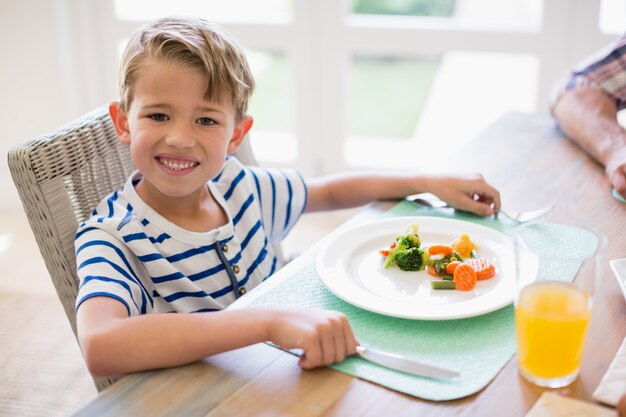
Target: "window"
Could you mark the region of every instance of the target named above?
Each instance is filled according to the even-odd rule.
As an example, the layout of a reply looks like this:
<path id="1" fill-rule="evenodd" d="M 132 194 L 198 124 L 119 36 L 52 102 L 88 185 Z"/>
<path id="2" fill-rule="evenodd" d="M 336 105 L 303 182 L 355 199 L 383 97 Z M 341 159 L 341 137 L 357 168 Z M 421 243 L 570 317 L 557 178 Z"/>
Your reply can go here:
<path id="1" fill-rule="evenodd" d="M 602 0 L 600 8 L 600 18 L 599 24 L 600 28 L 604 33 L 611 34 L 623 34 L 626 30 L 626 2 L 623 0 Z"/>
<path id="2" fill-rule="evenodd" d="M 485 29 L 528 30 L 537 30 L 541 27 L 542 13 L 542 0 L 451 0 L 416 0 L 394 1 L 362 0 L 352 0 L 352 13 L 359 15 L 378 15 L 399 16 L 430 17 L 444 19 L 455 25 Z"/>
<path id="3" fill-rule="evenodd" d="M 83 90 L 98 105 L 116 95 L 116 81 L 119 53 L 111 39 L 123 40 L 143 23 L 169 14 L 202 16 L 218 22 L 245 46 L 258 85 L 249 107 L 255 123 L 251 136 L 254 153 L 262 164 L 270 166 L 296 166 L 306 177 L 360 167 L 425 168 L 436 164 L 437 158 L 423 156 L 451 152 L 507 111 L 547 112 L 551 88 L 566 68 L 616 37 L 602 33 L 620 31 L 625 25 L 623 0 L 415 0 L 395 1 L 361 0 L 234 0 L 226 2 L 215 0 L 113 0 L 77 3 L 94 22 L 79 18 L 84 31 L 76 37 L 81 40 L 84 72 L 104 81 Z"/>
<path id="4" fill-rule="evenodd" d="M 353 58 L 349 76 L 349 95 L 348 99 L 349 135 L 357 137 L 376 138 L 410 139 L 413 135 L 416 127 L 426 103 L 441 60 L 437 57 L 415 59 L 379 56 L 357 56 Z"/>
<path id="5" fill-rule="evenodd" d="M 386 100 L 373 95 L 368 98 L 380 105 L 390 116 L 381 115 L 380 125 L 389 127 L 387 134 L 374 137 L 370 135 L 352 136 L 346 141 L 345 152 L 349 165 L 362 167 L 373 166 L 384 168 L 398 168 L 409 167 L 425 169 L 437 169 L 438 161 L 446 157 L 447 153 L 453 152 L 499 117 L 510 111 L 532 112 L 536 110 L 536 91 L 533 87 L 537 84 L 538 68 L 537 59 L 530 55 L 518 55 L 449 51 L 439 60 L 412 63 L 421 66 L 423 85 L 413 82 L 413 86 L 409 85 L 410 76 L 403 79 L 401 74 L 387 74 L 385 80 L 392 80 L 399 85 L 405 84 L 405 99 L 418 96 L 417 103 L 398 102 L 386 91 L 394 91 L 390 88 L 381 90 L 380 95 L 387 96 Z M 411 73 L 414 79 L 419 72 L 413 69 Z M 404 108 L 414 111 L 401 113 Z"/>
<path id="6" fill-rule="evenodd" d="M 284 53 L 269 51 L 252 51 L 248 50 L 247 55 L 257 85 L 249 105 L 249 112 L 254 119 L 254 128 L 251 134 L 251 145 L 256 158 L 266 163 L 293 164 L 297 158 L 297 143 L 293 133 L 295 128 L 294 82 L 294 71 L 292 62 Z"/>

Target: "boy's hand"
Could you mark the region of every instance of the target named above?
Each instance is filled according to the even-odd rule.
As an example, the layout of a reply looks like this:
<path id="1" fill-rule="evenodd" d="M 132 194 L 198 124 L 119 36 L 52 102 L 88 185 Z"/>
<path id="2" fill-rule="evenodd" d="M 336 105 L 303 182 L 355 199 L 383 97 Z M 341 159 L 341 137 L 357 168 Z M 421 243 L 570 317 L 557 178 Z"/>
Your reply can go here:
<path id="1" fill-rule="evenodd" d="M 500 208 L 500 194 L 495 188 L 488 184 L 480 174 L 476 174 L 463 177 L 435 177 L 431 178 L 432 183 L 431 192 L 441 199 L 445 201 L 450 205 L 458 209 L 468 211 L 479 215 L 488 216 L 494 215 Z"/>
<path id="2" fill-rule="evenodd" d="M 308 369 L 342 361 L 345 357 L 355 353 L 357 344 L 346 316 L 339 312 L 324 310 L 290 309 L 281 309 L 271 320 L 269 327 L 269 340 L 279 346 L 286 349 L 299 348 L 305 352 L 300 358 L 299 365 L 303 368 Z"/>

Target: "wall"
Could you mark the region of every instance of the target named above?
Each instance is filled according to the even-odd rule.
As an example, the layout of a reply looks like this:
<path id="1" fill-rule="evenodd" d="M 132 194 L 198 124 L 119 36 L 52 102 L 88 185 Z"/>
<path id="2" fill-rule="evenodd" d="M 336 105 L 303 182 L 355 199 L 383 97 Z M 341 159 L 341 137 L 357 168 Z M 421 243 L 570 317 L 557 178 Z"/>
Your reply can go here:
<path id="1" fill-rule="evenodd" d="M 88 109 L 78 107 L 72 97 L 73 91 L 68 74 L 69 60 L 59 45 L 63 40 L 58 27 L 64 4 L 60 1 L 40 0 L 3 0 L 0 5 L 0 53 L 2 60 L 0 67 L 0 124 L 2 131 L 0 138 L 0 179 L 0 213 L 4 211 L 21 210 L 21 205 L 9 173 L 6 154 L 11 147 L 33 137 L 44 133 L 70 120 Z"/>

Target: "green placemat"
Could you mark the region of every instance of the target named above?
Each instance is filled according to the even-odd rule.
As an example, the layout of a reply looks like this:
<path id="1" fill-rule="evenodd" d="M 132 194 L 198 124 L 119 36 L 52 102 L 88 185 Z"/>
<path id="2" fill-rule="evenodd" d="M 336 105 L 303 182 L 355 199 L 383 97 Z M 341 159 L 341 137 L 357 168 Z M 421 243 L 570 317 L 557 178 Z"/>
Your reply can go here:
<path id="1" fill-rule="evenodd" d="M 336 310 L 347 315 L 357 338 L 363 345 L 404 355 L 429 364 L 442 366 L 460 372 L 461 376 L 451 379 L 433 379 L 410 375 L 385 368 L 356 357 L 350 357 L 332 367 L 345 373 L 418 397 L 430 400 L 452 400 L 473 394 L 487 385 L 496 375 L 516 351 L 513 305 L 508 306 L 491 313 L 472 318 L 442 321 L 427 321 L 393 318 L 360 309 L 341 300 L 328 291 L 318 279 L 313 266 L 309 265 L 254 302 L 253 305 L 268 305 L 295 306 Z M 538 224 L 527 229 L 527 244 L 541 253 L 566 250 L 587 253 L 594 242 L 585 239 L 586 234 L 584 230 L 553 224 Z M 385 213 L 385 217 L 422 215 L 453 218 L 478 223 L 505 232 L 510 231 L 516 224 L 504 219 L 486 219 L 467 213 L 421 207 L 409 202 L 401 202 Z M 571 280 L 577 271 L 576 267 L 567 271 L 565 278 Z"/>

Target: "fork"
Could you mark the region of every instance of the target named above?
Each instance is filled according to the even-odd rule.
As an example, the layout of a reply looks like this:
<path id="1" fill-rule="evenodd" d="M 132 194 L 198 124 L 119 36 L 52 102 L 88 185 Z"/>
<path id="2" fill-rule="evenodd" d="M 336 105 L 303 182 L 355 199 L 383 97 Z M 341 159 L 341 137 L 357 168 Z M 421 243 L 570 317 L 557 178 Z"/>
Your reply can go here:
<path id="1" fill-rule="evenodd" d="M 545 215 L 552 211 L 554 207 L 554 203 L 536 210 L 528 211 L 523 211 L 525 212 L 506 210 L 508 211 L 500 210 L 496 215 L 496 216 L 501 213 L 510 219 L 516 222 L 521 223 L 532 221 Z"/>
<path id="2" fill-rule="evenodd" d="M 549 205 L 536 210 L 520 212 L 521 211 L 500 210 L 496 213 L 496 217 L 501 214 L 518 223 L 523 223 L 531 221 L 541 217 L 553 210 L 554 204 Z M 413 198 L 409 198 L 409 201 L 428 207 L 437 208 L 454 208 L 444 201 L 437 199 L 428 199 L 417 197 Z"/>

